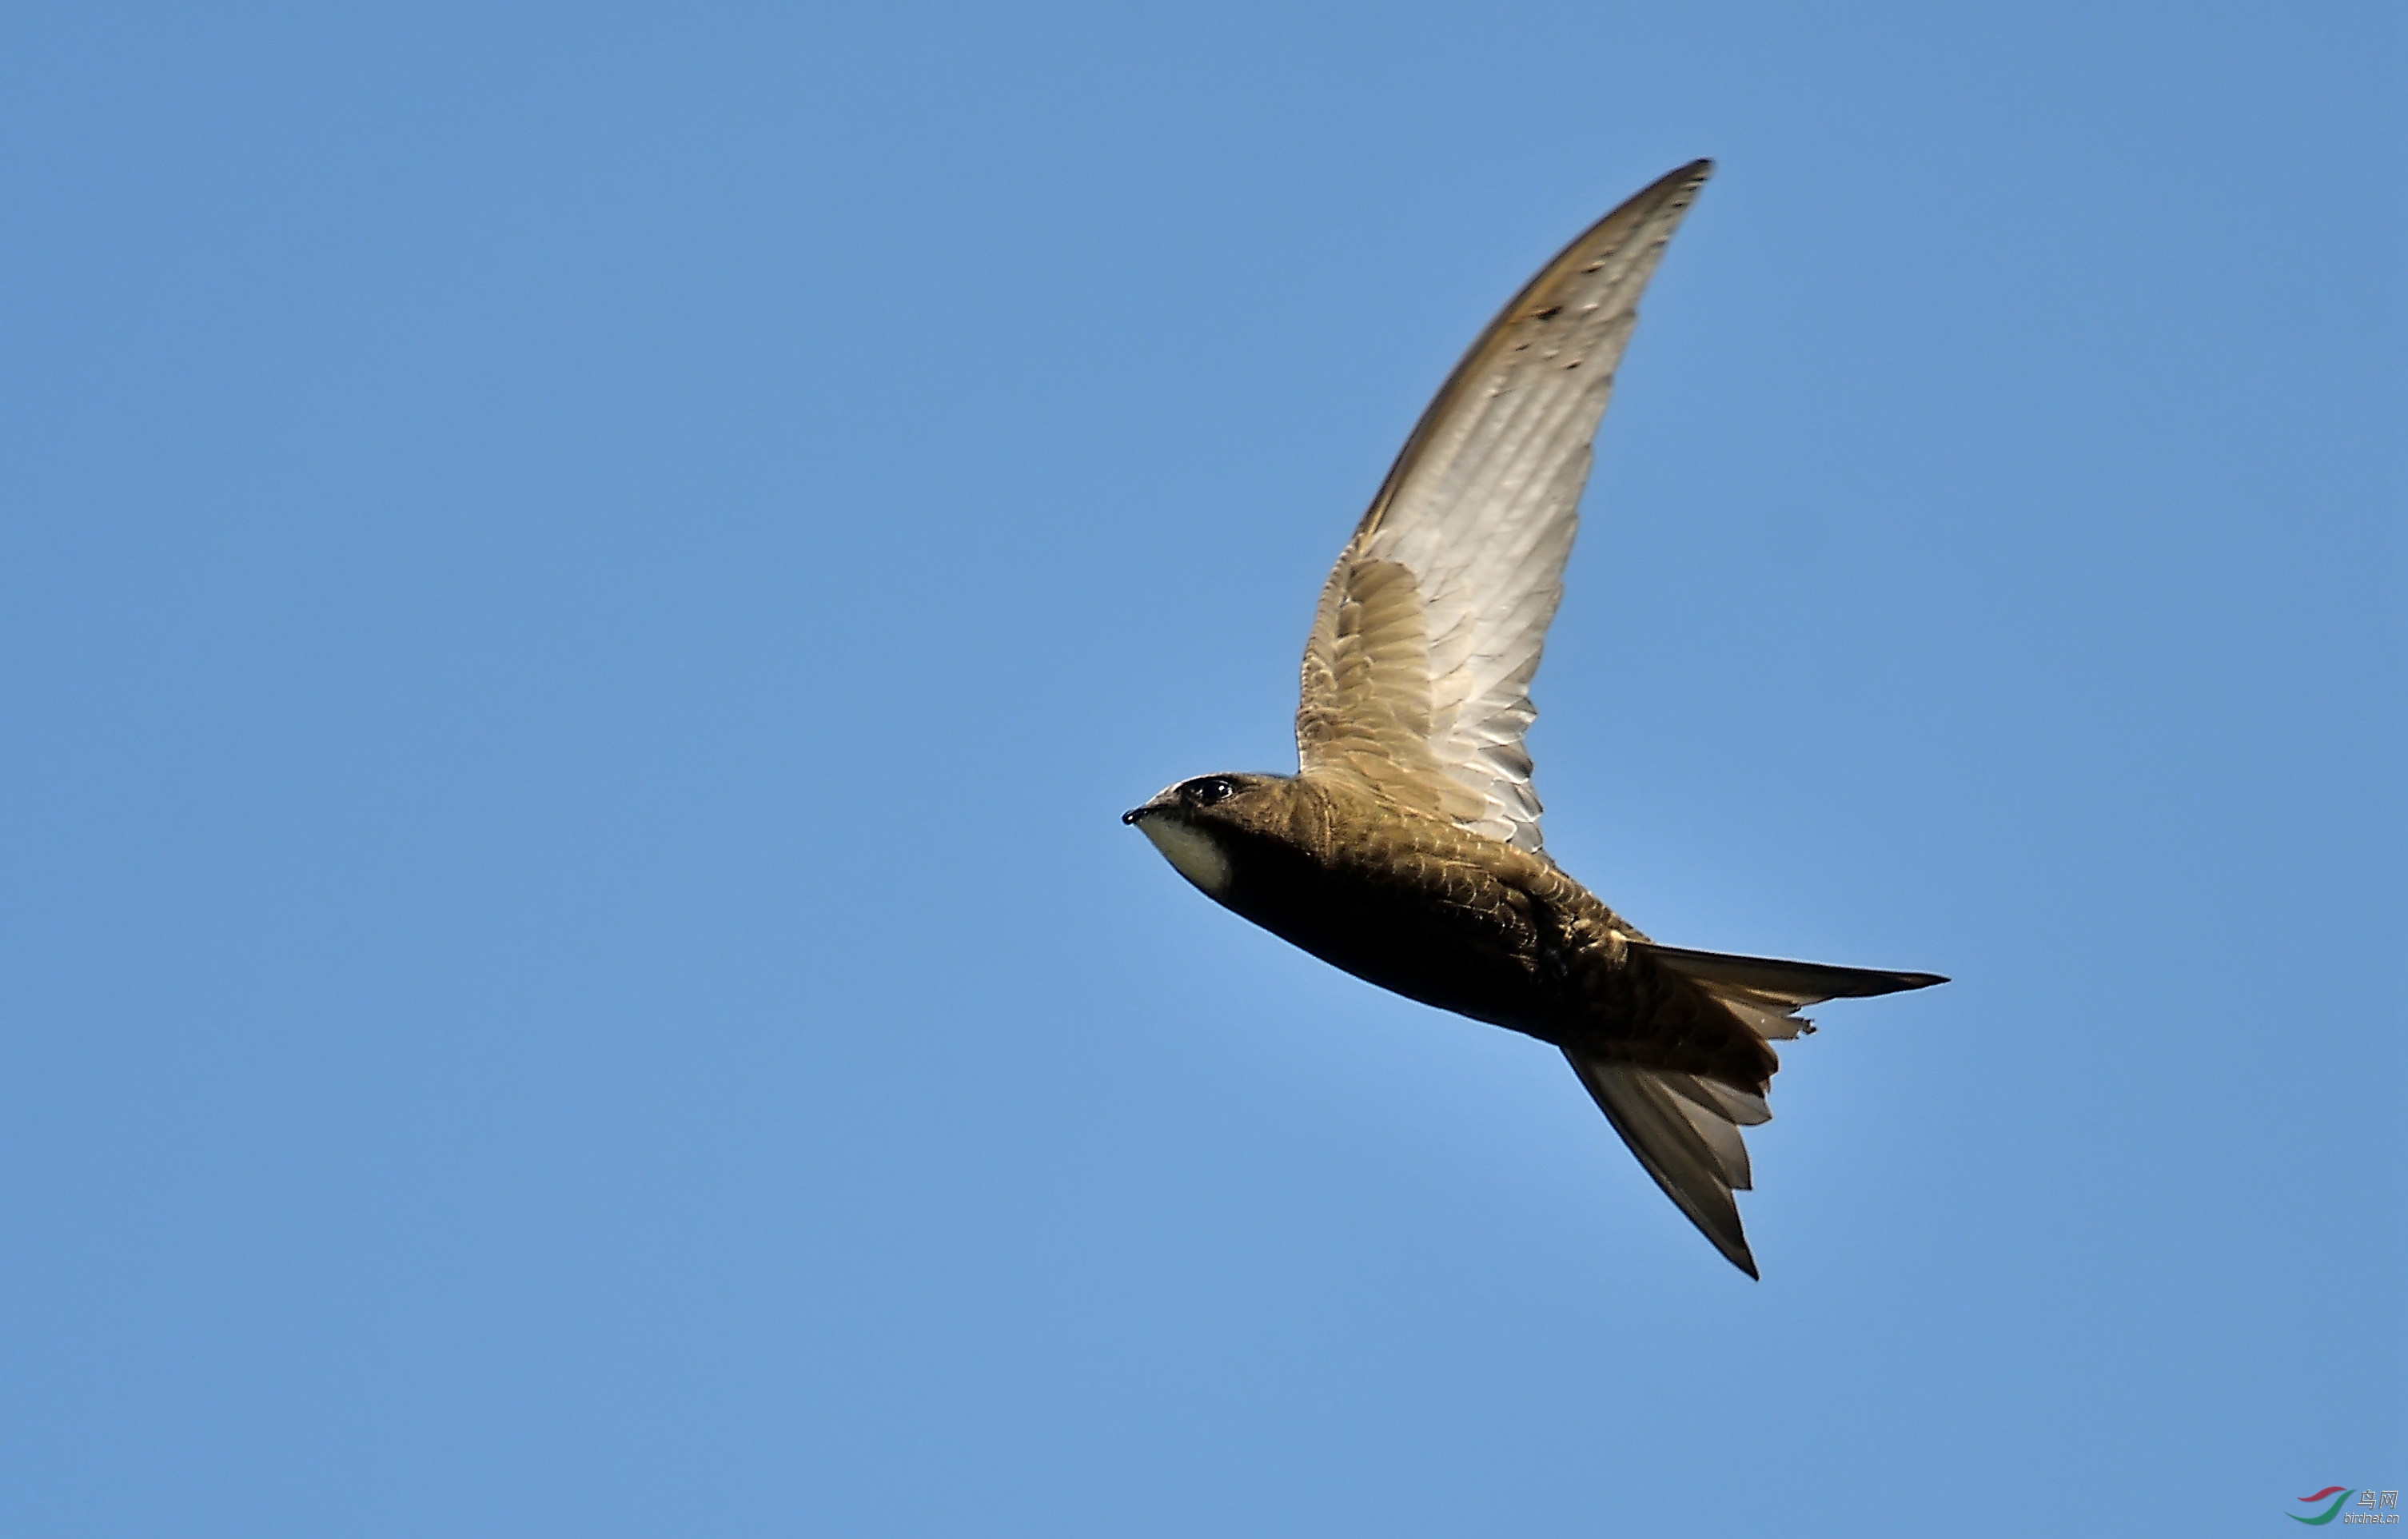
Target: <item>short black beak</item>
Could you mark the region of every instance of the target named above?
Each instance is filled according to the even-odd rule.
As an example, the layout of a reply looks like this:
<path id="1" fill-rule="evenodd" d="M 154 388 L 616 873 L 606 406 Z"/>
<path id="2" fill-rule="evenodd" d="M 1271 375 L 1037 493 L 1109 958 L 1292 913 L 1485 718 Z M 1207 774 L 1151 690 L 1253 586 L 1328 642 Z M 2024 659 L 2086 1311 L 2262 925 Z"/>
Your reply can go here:
<path id="1" fill-rule="evenodd" d="M 1122 814 L 1123 825 L 1139 826 L 1149 815 L 1171 811 L 1179 805 L 1176 788 L 1168 788 L 1147 802 Z"/>

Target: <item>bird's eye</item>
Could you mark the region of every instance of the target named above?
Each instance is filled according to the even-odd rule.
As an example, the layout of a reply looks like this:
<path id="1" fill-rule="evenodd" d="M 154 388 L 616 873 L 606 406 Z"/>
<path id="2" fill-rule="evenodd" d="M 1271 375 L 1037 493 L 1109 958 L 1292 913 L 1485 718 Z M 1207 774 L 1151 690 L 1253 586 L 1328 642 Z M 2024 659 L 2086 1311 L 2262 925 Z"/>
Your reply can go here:
<path id="1" fill-rule="evenodd" d="M 1189 789 L 1193 799 L 1199 805 L 1210 806 L 1226 799 L 1235 793 L 1235 787 L 1228 780 L 1218 778 L 1210 778 L 1194 783 Z"/>

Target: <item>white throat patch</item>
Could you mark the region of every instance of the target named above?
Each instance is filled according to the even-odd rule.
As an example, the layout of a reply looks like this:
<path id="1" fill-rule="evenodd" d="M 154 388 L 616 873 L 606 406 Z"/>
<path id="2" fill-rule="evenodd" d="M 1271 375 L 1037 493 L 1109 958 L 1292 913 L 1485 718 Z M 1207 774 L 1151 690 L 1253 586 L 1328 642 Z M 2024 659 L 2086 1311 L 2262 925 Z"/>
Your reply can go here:
<path id="1" fill-rule="evenodd" d="M 1140 819 L 1139 827 L 1182 875 L 1208 895 L 1219 896 L 1229 885 L 1232 873 L 1227 859 L 1209 834 L 1169 816 L 1158 815 Z"/>

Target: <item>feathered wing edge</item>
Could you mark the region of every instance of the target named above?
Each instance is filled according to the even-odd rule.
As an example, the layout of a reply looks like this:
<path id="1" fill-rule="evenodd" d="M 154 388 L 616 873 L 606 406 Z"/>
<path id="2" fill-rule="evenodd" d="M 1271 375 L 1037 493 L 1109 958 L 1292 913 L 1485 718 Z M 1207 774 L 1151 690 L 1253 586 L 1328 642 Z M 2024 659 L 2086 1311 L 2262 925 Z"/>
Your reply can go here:
<path id="1" fill-rule="evenodd" d="M 1512 297 L 1456 366 L 1415 426 L 1326 583 L 1302 663 L 1297 734 L 1302 770 L 1352 776 L 1406 803 L 1534 853 L 1543 846 L 1525 735 L 1536 712 L 1527 693 L 1557 601 L 1596 432 L 1642 294 L 1668 243 L 1713 168 L 1701 159 L 1658 179 L 1575 238 Z M 1376 618 L 1366 605 L 1374 589 L 1385 596 Z"/>
<path id="2" fill-rule="evenodd" d="M 1567 1047 L 1567 1059 L 1615 1129 L 1656 1183 L 1726 1258 L 1754 1279 L 1759 1274 L 1742 1230 L 1734 1193 L 1752 1188 L 1752 1172 L 1741 1129 L 1768 1122 L 1771 1115 L 1763 1097 L 1712 1079 L 1586 1056 Z M 1813 1028 L 1797 1010 L 1829 999 L 1871 997 L 1948 982 L 1936 974 L 1878 971 L 1685 950 L 1641 942 L 1658 961 L 1696 982 L 1719 1003 L 1767 1040 L 1789 1040 Z"/>

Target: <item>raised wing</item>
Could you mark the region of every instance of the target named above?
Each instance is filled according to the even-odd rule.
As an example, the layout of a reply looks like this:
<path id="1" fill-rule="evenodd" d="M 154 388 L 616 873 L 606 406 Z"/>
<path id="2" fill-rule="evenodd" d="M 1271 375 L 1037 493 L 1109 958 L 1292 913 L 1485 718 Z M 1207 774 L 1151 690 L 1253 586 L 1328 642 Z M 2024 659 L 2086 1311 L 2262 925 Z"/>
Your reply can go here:
<path id="1" fill-rule="evenodd" d="M 1419 422 L 1328 579 L 1304 657 L 1297 738 L 1305 772 L 1354 777 L 1394 799 L 1533 852 L 1542 845 L 1524 734 L 1536 714 L 1527 694 L 1556 605 L 1596 432 L 1643 291 L 1668 241 L 1713 168 L 1702 159 L 1660 179 L 1583 234 L 1513 298 L 1458 364 Z"/>

